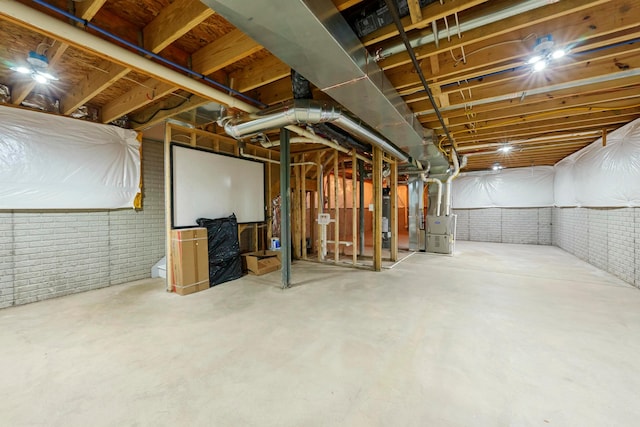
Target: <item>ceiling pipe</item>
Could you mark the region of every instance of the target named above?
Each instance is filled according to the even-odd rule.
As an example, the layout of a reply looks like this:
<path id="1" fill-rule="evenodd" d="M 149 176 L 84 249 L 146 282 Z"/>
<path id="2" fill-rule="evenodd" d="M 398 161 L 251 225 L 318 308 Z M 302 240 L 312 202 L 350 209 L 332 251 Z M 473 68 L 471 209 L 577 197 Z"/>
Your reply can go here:
<path id="1" fill-rule="evenodd" d="M 21 26 L 32 29 L 52 38 L 93 53 L 97 56 L 135 70 L 186 90 L 198 95 L 246 112 L 257 112 L 258 108 L 179 72 L 175 71 L 131 51 L 91 34 L 65 22 L 52 17 L 14 0 L 0 0 L 0 15 Z"/>
<path id="2" fill-rule="evenodd" d="M 460 33 L 472 30 L 483 26 L 519 15 L 550 4 L 550 0 L 528 0 L 515 5 L 510 6 L 491 14 L 466 21 L 450 27 L 450 33 Z M 438 49 L 439 41 L 448 37 L 447 33 L 437 33 L 437 26 L 431 26 L 434 27 L 433 33 L 412 39 L 410 42 L 411 47 L 414 48 L 431 43 L 435 43 Z M 379 52 L 379 57 L 384 58 L 401 53 L 407 50 L 406 46 L 402 42 L 385 48 Z"/>
<path id="3" fill-rule="evenodd" d="M 307 100 L 296 100 L 285 105 L 281 110 L 261 115 L 253 120 L 246 122 L 234 124 L 231 116 L 220 119 L 219 124 L 224 127 L 226 134 L 238 139 L 257 134 L 272 129 L 280 128 L 292 125 L 311 123 L 312 124 L 330 122 L 349 133 L 379 148 L 393 156 L 400 161 L 410 163 L 419 169 L 423 169 L 422 164 L 409 156 L 390 142 L 345 114 L 337 107 Z"/>

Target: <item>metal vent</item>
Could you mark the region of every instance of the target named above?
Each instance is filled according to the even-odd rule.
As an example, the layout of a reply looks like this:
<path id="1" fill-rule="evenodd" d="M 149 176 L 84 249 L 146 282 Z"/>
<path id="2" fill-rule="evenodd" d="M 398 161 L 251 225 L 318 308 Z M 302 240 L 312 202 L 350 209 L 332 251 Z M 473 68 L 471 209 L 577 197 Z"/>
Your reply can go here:
<path id="1" fill-rule="evenodd" d="M 422 161 L 429 161 L 432 174 L 444 173 L 449 167 L 448 161 L 433 144 L 433 131 L 424 129 L 365 48 L 349 25 L 330 0 L 202 0 L 235 26 L 255 40 L 394 144 L 404 150 L 412 157 Z"/>

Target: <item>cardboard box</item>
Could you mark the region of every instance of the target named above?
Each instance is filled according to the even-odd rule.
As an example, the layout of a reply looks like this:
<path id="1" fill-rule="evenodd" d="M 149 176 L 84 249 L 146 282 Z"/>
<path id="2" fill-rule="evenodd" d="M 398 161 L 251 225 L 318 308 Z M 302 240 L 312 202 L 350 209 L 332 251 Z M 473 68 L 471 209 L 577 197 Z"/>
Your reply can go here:
<path id="1" fill-rule="evenodd" d="M 261 275 L 281 269 L 281 256 L 280 251 L 259 251 L 242 254 L 243 262 L 243 268 L 252 274 Z"/>
<path id="2" fill-rule="evenodd" d="M 207 289 L 209 288 L 209 270 L 208 249 L 207 232 L 206 228 L 189 228 L 172 230 L 172 248 L 173 262 L 172 275 L 174 284 L 173 291 L 180 295 L 186 295 Z"/>

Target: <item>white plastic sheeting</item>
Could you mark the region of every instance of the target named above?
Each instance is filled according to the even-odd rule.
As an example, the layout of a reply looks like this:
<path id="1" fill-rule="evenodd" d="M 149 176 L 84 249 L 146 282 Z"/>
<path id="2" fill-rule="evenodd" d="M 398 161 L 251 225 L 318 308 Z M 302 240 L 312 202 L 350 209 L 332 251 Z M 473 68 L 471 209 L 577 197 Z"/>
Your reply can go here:
<path id="1" fill-rule="evenodd" d="M 509 169 L 493 172 L 474 172 L 462 174 L 452 182 L 452 205 L 454 209 L 484 208 L 495 207 L 545 207 L 554 205 L 554 169 L 551 165 L 525 168 Z"/>
<path id="2" fill-rule="evenodd" d="M 140 163 L 139 144 L 134 131 L 37 112 L 0 106 L 0 209 L 107 209 L 133 207 L 134 198 L 139 191 L 140 177 Z"/>
<path id="3" fill-rule="evenodd" d="M 555 165 L 556 174 L 555 179 L 555 205 L 562 207 L 579 206 L 590 207 L 640 207 L 640 119 L 632 122 L 607 135 L 607 145 L 602 147 L 602 138 L 562 160 Z"/>

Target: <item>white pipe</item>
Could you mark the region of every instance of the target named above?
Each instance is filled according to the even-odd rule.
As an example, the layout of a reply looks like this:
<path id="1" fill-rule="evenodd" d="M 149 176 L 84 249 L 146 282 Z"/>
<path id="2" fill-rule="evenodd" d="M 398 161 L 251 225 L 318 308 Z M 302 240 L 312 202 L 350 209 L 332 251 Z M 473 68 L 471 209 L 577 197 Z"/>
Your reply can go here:
<path id="1" fill-rule="evenodd" d="M 428 183 L 433 183 L 437 185 L 437 195 L 436 216 L 440 216 L 442 199 L 442 190 L 443 186 L 442 181 L 436 178 L 426 178 L 423 173 L 423 175 L 421 175 L 423 182 Z"/>
<path id="2" fill-rule="evenodd" d="M 240 148 L 239 151 L 240 156 L 243 157 L 247 158 L 261 161 L 279 165 L 280 163 L 279 161 L 267 158 L 265 158 L 245 153 L 243 148 Z"/>
<path id="3" fill-rule="evenodd" d="M 35 29 L 52 38 L 92 52 L 98 56 L 153 77 L 166 83 L 180 87 L 190 92 L 240 110 L 251 113 L 258 111 L 258 108 L 211 87 L 192 78 L 150 60 L 140 55 L 91 34 L 79 28 L 45 14 L 14 0 L 0 0 L 0 15 L 8 18 L 8 20 L 27 28 Z"/>
<path id="4" fill-rule="evenodd" d="M 457 157 L 457 153 L 453 151 L 452 159 L 454 167 L 454 171 L 447 179 L 445 185 L 446 190 L 445 201 L 445 206 L 444 210 L 445 216 L 449 216 L 451 212 L 451 184 L 452 180 L 458 176 L 460 172 L 460 165 Z"/>
<path id="5" fill-rule="evenodd" d="M 321 144 L 334 149 L 343 153 L 351 155 L 353 151 L 351 151 L 346 148 L 326 139 L 304 130 L 301 128 L 297 128 L 301 131 L 310 135 L 314 136 L 314 138 L 309 138 L 308 136 L 296 137 L 290 138 L 290 143 L 314 143 Z M 262 142 L 261 145 L 265 148 L 271 148 L 280 146 L 280 141 L 269 141 L 267 142 Z M 366 163 L 370 164 L 373 162 L 368 158 L 359 154 L 356 154 L 356 157 Z M 298 126 L 290 126 L 296 128 Z M 295 130 L 292 131 L 296 132 Z"/>
<path id="6" fill-rule="evenodd" d="M 453 26 L 449 27 L 450 33 L 462 33 L 486 25 L 516 16 L 538 8 L 543 7 L 549 4 L 550 0 L 527 0 L 515 5 L 507 7 L 494 13 L 484 16 L 466 21 Z M 430 43 L 435 43 L 438 50 L 439 40 L 449 37 L 448 36 L 449 32 L 438 33 L 437 28 L 432 21 L 432 26 L 436 31 L 421 37 L 416 38 L 410 41 L 411 46 L 414 48 Z M 406 50 L 404 43 L 398 43 L 381 51 L 379 55 L 383 58 L 403 52 Z"/>

